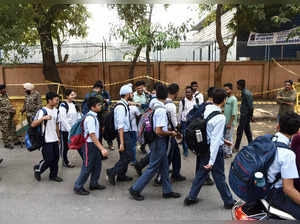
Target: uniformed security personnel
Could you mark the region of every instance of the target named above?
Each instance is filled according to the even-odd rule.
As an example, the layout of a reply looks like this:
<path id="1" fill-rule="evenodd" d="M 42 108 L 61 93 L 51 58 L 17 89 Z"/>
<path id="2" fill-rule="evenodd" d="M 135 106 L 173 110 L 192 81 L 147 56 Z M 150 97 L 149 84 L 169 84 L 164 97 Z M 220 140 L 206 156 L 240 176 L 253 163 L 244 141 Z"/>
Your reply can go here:
<path id="1" fill-rule="evenodd" d="M 134 138 L 136 133 L 132 130 L 130 119 L 130 113 L 128 101 L 132 99 L 133 95 L 132 86 L 133 85 L 129 84 L 121 87 L 120 92 L 121 99 L 119 103 L 124 105 L 119 105 L 115 107 L 114 112 L 114 124 L 117 131 L 118 129 L 119 139 L 118 137 L 119 143 L 119 148 L 120 158 L 113 168 L 107 169 L 107 173 L 108 179 L 110 184 L 115 185 L 116 183 L 116 177 L 118 182 L 130 181 L 134 178 L 126 176 L 126 173 L 128 168 L 128 164 L 134 159 L 133 152 L 133 148 L 135 143 Z"/>
<path id="2" fill-rule="evenodd" d="M 160 173 L 162 180 L 163 198 L 179 198 L 181 195 L 172 191 L 172 188 L 169 177 L 169 166 L 167 153 L 168 141 L 169 136 L 173 137 L 177 136 L 177 131 L 168 131 L 168 121 L 167 112 L 164 103 L 168 95 L 168 88 L 160 84 L 156 89 L 158 102 L 154 106 L 156 109 L 153 116 L 153 130 L 156 134 L 155 140 L 151 143 L 150 148 L 151 148 L 150 163 L 148 168 L 143 174 L 129 190 L 129 192 L 133 198 L 138 201 L 144 200 L 144 197 L 140 194 L 145 187 L 150 181 L 157 172 L 161 172 Z"/>
<path id="3" fill-rule="evenodd" d="M 15 109 L 11 103 L 6 92 L 6 85 L 2 84 L 1 86 L 0 84 L 0 129 L 2 133 L 2 138 L 4 145 L 5 148 L 13 149 L 14 148 L 11 144 L 12 141 L 15 145 L 20 145 L 21 143 L 16 134 L 16 126 L 14 122 L 13 118 L 16 113 Z"/>
<path id="4" fill-rule="evenodd" d="M 27 122 L 28 120 L 29 125 L 31 124 L 33 119 L 38 111 L 42 108 L 42 100 L 40 94 L 37 90 L 34 89 L 34 85 L 30 83 L 26 83 L 22 86 L 24 86 L 25 96 L 24 105 L 21 111 L 22 114 L 26 112 Z"/>

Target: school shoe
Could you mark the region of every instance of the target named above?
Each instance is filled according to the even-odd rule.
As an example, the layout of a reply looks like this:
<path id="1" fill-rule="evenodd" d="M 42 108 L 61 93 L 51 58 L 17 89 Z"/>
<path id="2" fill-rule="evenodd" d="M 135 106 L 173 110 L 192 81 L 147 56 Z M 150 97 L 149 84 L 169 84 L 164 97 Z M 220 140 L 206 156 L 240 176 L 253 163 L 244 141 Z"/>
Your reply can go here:
<path id="1" fill-rule="evenodd" d="M 232 209 L 232 208 L 236 203 L 238 201 L 234 200 L 234 202 L 230 204 L 224 204 L 224 209 L 228 209 L 226 210 Z"/>
<path id="2" fill-rule="evenodd" d="M 212 180 L 210 176 L 208 176 L 205 181 L 204 184 L 205 185 L 211 186 L 214 185 L 214 181 Z"/>
<path id="3" fill-rule="evenodd" d="M 15 146 L 22 145 L 22 142 L 20 141 L 14 143 Z"/>
<path id="4" fill-rule="evenodd" d="M 165 193 L 163 194 L 163 198 L 167 199 L 172 198 L 180 198 L 181 196 L 181 194 L 180 193 L 172 192 L 168 192 L 170 193 Z"/>
<path id="5" fill-rule="evenodd" d="M 141 167 L 140 167 L 138 162 L 136 162 L 134 166 L 135 169 L 138 176 L 141 176 L 142 175 L 142 171 Z"/>
<path id="6" fill-rule="evenodd" d="M 174 176 L 171 177 L 172 181 L 175 182 L 181 182 L 186 180 L 186 177 L 185 177 L 181 175 L 177 176 L 176 177 Z"/>
<path id="7" fill-rule="evenodd" d="M 102 185 L 98 184 L 94 185 L 96 186 L 91 186 L 88 188 L 92 191 L 93 190 L 102 190 L 106 189 L 106 187 Z"/>
<path id="8" fill-rule="evenodd" d="M 49 180 L 57 182 L 63 182 L 63 179 L 57 176 L 55 177 L 50 177 Z"/>
<path id="9" fill-rule="evenodd" d="M 13 146 L 9 144 L 5 144 L 4 147 L 4 148 L 11 149 L 11 150 L 15 148 Z"/>
<path id="10" fill-rule="evenodd" d="M 128 182 L 133 180 L 133 178 L 128 176 L 119 177 L 118 175 L 117 180 L 119 182 Z"/>
<path id="11" fill-rule="evenodd" d="M 133 199 L 137 201 L 143 201 L 144 200 L 144 196 L 143 196 L 138 192 L 133 190 L 132 187 L 129 189 L 129 192 Z"/>
<path id="12" fill-rule="evenodd" d="M 107 179 L 110 184 L 114 186 L 116 185 L 116 179 L 115 175 L 111 175 L 109 171 L 109 169 L 106 170 L 107 175 Z"/>
<path id="13" fill-rule="evenodd" d="M 90 194 L 90 192 L 89 192 L 83 188 L 79 189 L 74 188 L 73 191 L 74 189 L 74 193 L 79 195 L 86 196 Z"/>
<path id="14" fill-rule="evenodd" d="M 37 181 L 41 181 L 41 175 L 39 170 L 38 172 L 38 167 L 40 166 L 36 165 L 33 167 L 34 172 L 34 176 Z"/>
<path id="15" fill-rule="evenodd" d="M 198 197 L 197 199 L 191 199 L 187 197 L 186 199 L 185 197 L 184 204 L 185 206 L 189 206 L 195 204 L 197 204 L 199 201 Z"/>

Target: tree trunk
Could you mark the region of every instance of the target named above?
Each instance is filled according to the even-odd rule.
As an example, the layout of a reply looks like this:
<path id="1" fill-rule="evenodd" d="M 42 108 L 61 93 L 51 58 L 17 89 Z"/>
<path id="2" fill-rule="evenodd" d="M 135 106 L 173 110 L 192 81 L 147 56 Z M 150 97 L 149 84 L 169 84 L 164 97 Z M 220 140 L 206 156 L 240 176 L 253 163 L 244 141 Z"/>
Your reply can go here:
<path id="1" fill-rule="evenodd" d="M 63 63 L 62 52 L 62 43 L 58 34 L 57 39 L 57 49 L 58 59 L 59 63 Z"/>
<path id="2" fill-rule="evenodd" d="M 149 76 L 151 76 L 151 61 L 150 57 L 151 47 L 152 40 L 151 27 L 152 14 L 153 10 L 153 6 L 151 3 L 150 8 L 150 9 L 148 21 L 149 25 L 148 23 L 149 28 L 148 33 L 148 42 L 146 48 L 146 74 Z M 146 83 L 149 87 L 150 82 L 149 78 L 148 80 L 145 81 L 148 83 Z"/>
<path id="3" fill-rule="evenodd" d="M 214 86 L 217 88 L 222 88 L 222 74 L 227 57 L 228 49 L 227 47 L 222 48 L 224 49 L 220 49 L 220 60 L 218 65 L 214 74 Z"/>
<path id="4" fill-rule="evenodd" d="M 133 78 L 134 76 L 134 71 L 136 63 L 142 49 L 142 46 L 141 45 L 137 47 L 135 55 L 132 62 L 131 62 L 129 74 L 129 79 Z"/>
<path id="5" fill-rule="evenodd" d="M 146 66 L 146 73 L 147 75 L 151 75 L 151 62 L 150 58 L 151 46 L 149 43 L 146 48 L 146 63 L 147 61 Z"/>

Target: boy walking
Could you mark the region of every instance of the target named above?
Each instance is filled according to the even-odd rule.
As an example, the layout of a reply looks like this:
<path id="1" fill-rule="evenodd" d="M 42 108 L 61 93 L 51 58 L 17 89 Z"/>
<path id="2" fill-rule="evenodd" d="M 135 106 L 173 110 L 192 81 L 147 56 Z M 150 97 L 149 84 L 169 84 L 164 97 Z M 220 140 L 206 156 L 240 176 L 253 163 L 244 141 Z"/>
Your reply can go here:
<path id="1" fill-rule="evenodd" d="M 97 114 L 101 109 L 101 103 L 102 103 L 100 99 L 96 97 L 90 97 L 87 102 L 87 105 L 90 111 L 88 112 L 84 121 L 84 138 L 88 137 L 87 142 L 83 147 L 82 152 L 83 150 L 83 162 L 81 171 L 80 175 L 76 181 L 74 188 L 74 192 L 79 195 L 87 195 L 90 193 L 84 189 L 84 185 L 90 175 L 90 185 L 89 190 L 102 190 L 106 188 L 98 183 L 100 177 L 102 162 L 102 156 L 107 156 L 108 152 L 102 145 L 99 141 L 99 133 L 100 127 L 99 122 L 97 118 Z"/>

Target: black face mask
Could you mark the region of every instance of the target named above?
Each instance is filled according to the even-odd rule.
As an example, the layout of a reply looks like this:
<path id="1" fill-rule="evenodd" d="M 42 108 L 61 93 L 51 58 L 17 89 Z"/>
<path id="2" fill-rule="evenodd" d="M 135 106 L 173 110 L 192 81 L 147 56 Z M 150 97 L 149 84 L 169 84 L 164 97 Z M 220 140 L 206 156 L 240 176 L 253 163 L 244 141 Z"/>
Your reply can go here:
<path id="1" fill-rule="evenodd" d="M 27 90 L 25 91 L 27 95 L 30 95 L 31 93 L 31 91 L 29 90 Z"/>

